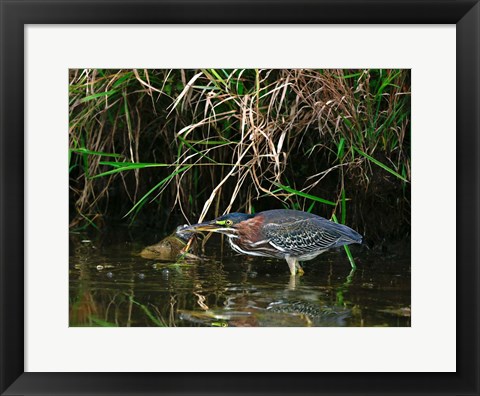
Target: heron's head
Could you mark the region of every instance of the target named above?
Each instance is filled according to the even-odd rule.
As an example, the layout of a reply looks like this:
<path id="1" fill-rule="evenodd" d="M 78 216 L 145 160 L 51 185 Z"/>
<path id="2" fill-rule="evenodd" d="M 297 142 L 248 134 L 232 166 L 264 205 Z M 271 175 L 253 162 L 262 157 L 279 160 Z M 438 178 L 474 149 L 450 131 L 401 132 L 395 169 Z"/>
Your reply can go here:
<path id="1" fill-rule="evenodd" d="M 231 213 L 219 217 L 213 220 L 201 223 L 191 225 L 191 226 L 182 229 L 182 233 L 187 232 L 215 232 L 223 234 L 232 237 L 238 234 L 238 231 L 245 225 L 245 221 L 255 216 L 241 213 Z"/>

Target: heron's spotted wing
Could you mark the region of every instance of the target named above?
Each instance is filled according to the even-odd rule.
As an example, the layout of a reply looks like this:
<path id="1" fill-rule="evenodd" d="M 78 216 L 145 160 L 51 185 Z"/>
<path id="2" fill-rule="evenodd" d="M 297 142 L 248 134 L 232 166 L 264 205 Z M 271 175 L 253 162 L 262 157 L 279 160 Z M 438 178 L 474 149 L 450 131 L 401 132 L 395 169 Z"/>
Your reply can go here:
<path id="1" fill-rule="evenodd" d="M 354 242 L 345 236 L 344 228 L 349 228 L 319 217 L 314 218 L 308 218 L 293 220 L 289 222 L 284 222 L 280 224 L 271 223 L 264 225 L 264 233 L 271 244 L 280 250 L 285 254 L 296 256 L 318 253 L 327 249 Z"/>

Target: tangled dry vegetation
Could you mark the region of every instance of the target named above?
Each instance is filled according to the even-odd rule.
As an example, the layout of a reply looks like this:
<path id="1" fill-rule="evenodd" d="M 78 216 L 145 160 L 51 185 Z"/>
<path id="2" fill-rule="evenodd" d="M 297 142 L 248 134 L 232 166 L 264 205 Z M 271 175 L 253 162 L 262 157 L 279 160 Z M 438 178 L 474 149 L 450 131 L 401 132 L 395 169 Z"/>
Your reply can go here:
<path id="1" fill-rule="evenodd" d="M 340 221 L 356 224 L 359 229 L 367 229 L 371 209 L 385 205 L 385 213 L 399 213 L 398 223 L 409 226 L 410 169 L 410 70 L 309 70 L 299 69 L 265 70 L 261 69 L 153 70 L 70 70 L 70 170 L 71 226 L 75 228 L 88 225 L 98 226 L 103 218 L 123 218 L 136 222 L 165 224 L 169 214 L 183 215 L 183 221 L 194 221 L 234 210 L 251 212 L 282 206 L 312 211 L 329 218 L 336 214 Z"/>

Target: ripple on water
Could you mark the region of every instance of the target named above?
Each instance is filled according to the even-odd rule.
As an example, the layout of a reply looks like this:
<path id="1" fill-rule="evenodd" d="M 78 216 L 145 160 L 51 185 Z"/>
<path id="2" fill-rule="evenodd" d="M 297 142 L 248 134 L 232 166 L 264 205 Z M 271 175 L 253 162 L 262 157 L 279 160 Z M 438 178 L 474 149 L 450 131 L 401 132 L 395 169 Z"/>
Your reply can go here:
<path id="1" fill-rule="evenodd" d="M 286 261 L 235 255 L 226 248 L 222 249 L 218 242 L 209 243 L 206 260 L 173 262 L 145 259 L 137 255 L 142 247 L 152 243 L 102 243 L 91 238 L 71 242 L 70 269 L 70 321 L 72 326 L 94 326 L 110 324 L 122 326 L 195 326 L 233 327 L 282 326 L 410 326 L 411 305 L 409 249 L 403 249 L 408 255 L 385 258 L 375 253 L 351 250 L 357 257 L 357 270 L 352 274 L 348 260 L 342 251 L 330 252 L 304 264 L 305 275 L 291 278 Z"/>

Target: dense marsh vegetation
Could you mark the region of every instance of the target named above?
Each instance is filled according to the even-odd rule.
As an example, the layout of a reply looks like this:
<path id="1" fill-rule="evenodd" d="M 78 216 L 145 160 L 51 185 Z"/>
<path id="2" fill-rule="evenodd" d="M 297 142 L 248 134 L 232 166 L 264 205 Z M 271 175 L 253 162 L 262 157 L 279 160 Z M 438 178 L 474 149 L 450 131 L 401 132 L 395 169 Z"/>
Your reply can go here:
<path id="1" fill-rule="evenodd" d="M 71 229 L 97 228 L 118 221 L 170 230 L 178 224 L 200 220 L 232 211 L 252 212 L 283 207 L 307 210 L 352 226 L 376 244 L 385 240 L 408 239 L 410 232 L 410 70 L 359 69 L 321 70 L 288 69 L 117 70 L 84 69 L 70 71 L 69 101 L 70 137 L 69 157 Z"/>

